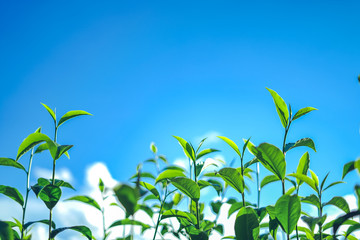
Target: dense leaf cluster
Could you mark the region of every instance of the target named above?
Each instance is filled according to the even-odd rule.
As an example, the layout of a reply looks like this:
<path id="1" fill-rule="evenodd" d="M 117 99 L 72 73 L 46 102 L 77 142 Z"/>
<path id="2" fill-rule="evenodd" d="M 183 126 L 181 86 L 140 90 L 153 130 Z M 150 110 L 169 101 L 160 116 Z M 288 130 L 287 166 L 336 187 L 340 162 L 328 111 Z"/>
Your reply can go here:
<path id="1" fill-rule="evenodd" d="M 232 140 L 224 136 L 219 136 L 236 154 L 239 160 L 239 166 L 234 168 L 234 162 L 227 166 L 224 162 L 205 157 L 219 150 L 212 148 L 203 148 L 204 138 L 196 147 L 181 137 L 175 136 L 189 162 L 189 171 L 169 163 L 165 156 L 159 155 L 157 146 L 152 142 L 150 147 L 153 157 L 138 165 L 136 172 L 130 179 L 130 184 L 119 184 L 113 188 L 107 188 L 101 178 L 97 187 L 102 197 L 102 203 L 88 196 L 79 195 L 68 198 L 64 201 L 77 201 L 95 208 L 102 216 L 103 239 L 110 239 L 112 229 L 121 226 L 131 226 L 131 234 L 117 239 L 133 239 L 134 235 L 133 226 L 139 226 L 142 234 L 152 229 L 154 239 L 164 239 L 164 234 L 170 234 L 175 238 L 184 238 L 194 240 L 207 240 L 214 232 L 218 232 L 224 239 L 253 240 L 278 239 L 281 234 L 287 239 L 348 239 L 352 240 L 356 239 L 352 234 L 360 228 L 360 224 L 357 218 L 360 214 L 360 186 L 355 186 L 355 192 L 358 199 L 358 210 L 352 212 L 344 197 L 336 196 L 326 201 L 323 197 L 323 192 L 344 181 L 337 181 L 326 185 L 327 174 L 321 181 L 310 168 L 310 154 L 306 151 L 300 158 L 296 171 L 289 172 L 286 163 L 286 153 L 297 147 L 306 147 L 316 152 L 315 143 L 311 138 L 303 138 L 295 142 L 287 142 L 287 136 L 294 121 L 316 109 L 312 107 L 305 107 L 293 114 L 291 108 L 274 90 L 268 89 L 272 97 L 284 131 L 283 143 L 280 148 L 270 143 L 253 144 L 249 139 L 244 140 L 241 148 Z M 68 152 L 73 145 L 62 145 L 57 142 L 58 128 L 69 119 L 82 115 L 91 115 L 84 111 L 70 111 L 57 121 L 55 112 L 43 103 L 54 122 L 55 135 L 53 140 L 38 129 L 27 137 L 20 145 L 16 158 L 0 158 L 0 165 L 18 168 L 27 175 L 27 186 L 24 197 L 16 188 L 0 185 L 0 193 L 10 198 L 20 205 L 23 211 L 22 220 L 0 221 L 0 239 L 31 239 L 31 225 L 39 223 L 49 225 L 48 240 L 53 239 L 64 230 L 73 230 L 81 233 L 90 240 L 94 238 L 89 227 L 83 226 L 57 227 L 52 220 L 52 211 L 60 200 L 63 187 L 73 189 L 70 183 L 55 178 L 56 161 L 63 155 L 69 156 Z M 49 151 L 53 162 L 53 174 L 51 179 L 39 178 L 35 184 L 30 187 L 30 176 L 33 157 L 44 151 Z M 31 191 L 44 203 L 49 212 L 49 219 L 33 220 L 26 223 L 25 218 L 28 196 Z M 261 191 L 265 186 L 275 182 L 281 183 L 282 194 L 273 205 L 261 206 L 260 201 Z M 231 204 L 228 215 L 236 214 L 236 219 L 233 225 L 235 236 L 224 236 L 224 226 L 217 222 L 223 204 Z M 105 200 L 112 195 L 117 201 L 110 204 L 123 210 L 126 218 L 105 225 Z M 246 201 L 249 188 L 248 182 L 255 174 L 257 185 L 257 203 Z M 201 199 L 201 191 L 205 188 L 213 188 L 219 196 L 219 200 L 203 203 Z M 331 205 L 343 211 L 343 216 L 329 222 L 323 209 Z M 155 220 L 151 226 L 133 218 L 137 211 L 142 211 Z M 360 159 L 345 164 L 342 178 L 355 169 L 360 170 Z M 317 216 L 312 216 L 302 210 L 302 204 L 310 204 L 318 210 Z M 307 185 L 315 192 L 308 196 L 298 195 L 303 184 Z M 210 221 L 204 213 L 205 204 L 209 205 L 216 218 Z M 18 160 L 30 151 L 29 167 L 25 168 Z M 242 199 L 237 199 L 225 192 L 229 187 L 238 192 Z M 260 180 L 260 166 L 266 169 L 269 174 Z M 244 156 L 247 151 L 253 156 L 252 160 L 245 163 Z M 306 227 L 298 225 L 300 219 L 306 223 Z M 339 231 L 339 226 L 348 226 L 345 231 Z M 152 165 L 154 170 L 144 170 L 146 166 Z M 175 220 L 179 223 L 177 228 L 170 220 Z M 290 184 L 290 188 L 286 189 L 286 182 Z"/>

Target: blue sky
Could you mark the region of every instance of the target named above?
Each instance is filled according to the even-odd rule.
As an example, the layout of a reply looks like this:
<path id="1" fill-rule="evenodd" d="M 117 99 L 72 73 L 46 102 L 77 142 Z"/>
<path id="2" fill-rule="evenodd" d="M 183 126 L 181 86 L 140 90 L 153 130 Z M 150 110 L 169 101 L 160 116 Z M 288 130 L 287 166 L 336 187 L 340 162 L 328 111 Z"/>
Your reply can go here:
<path id="1" fill-rule="evenodd" d="M 1 2 L 0 7 L 0 78 L 1 82 L 0 107 L 0 156 L 14 158 L 21 140 L 41 125 L 44 133 L 53 136 L 52 121 L 39 102 L 44 102 L 62 115 L 68 110 L 83 109 L 94 115 L 72 120 L 60 127 L 58 141 L 63 144 L 74 144 L 70 159 L 59 159 L 58 168 L 67 167 L 73 174 L 75 187 L 80 188 L 84 181 L 86 168 L 97 161 L 105 162 L 114 178 L 124 182 L 133 174 L 138 163 L 150 157 L 149 145 L 153 140 L 161 152 L 172 161 L 182 156 L 182 150 L 172 135 L 177 135 L 194 142 L 201 136 L 214 132 L 229 137 L 238 143 L 251 136 L 254 143 L 268 142 L 280 146 L 282 142 L 283 130 L 270 95 L 264 87 L 276 90 L 295 111 L 310 105 L 319 109 L 294 123 L 288 137 L 290 142 L 308 136 L 314 139 L 318 152 L 311 151 L 311 168 L 322 178 L 330 171 L 329 181 L 341 179 L 342 165 L 359 157 L 360 86 L 357 80 L 360 63 L 359 2 L 319 1 L 315 2 L 257 1 L 252 3 L 207 1 L 155 2 L 108 1 L 104 3 L 91 3 L 87 1 L 61 2 L 38 1 L 37 3 L 23 2 Z M 0 183 L 23 188 L 25 176 L 19 177 L 17 170 L 0 168 Z M 346 177 L 348 184 L 334 189 L 330 194 L 344 195 L 352 193 L 354 184 L 360 181 L 354 173 Z M 295 171 L 299 158 L 308 149 L 300 148 L 287 155 L 288 173 Z M 236 155 L 221 142 L 206 145 L 218 148 L 228 162 Z M 34 161 L 34 167 L 51 168 L 51 160 L 44 154 Z M 27 163 L 27 157 L 20 160 Z M 269 186 L 268 193 L 274 190 Z"/>

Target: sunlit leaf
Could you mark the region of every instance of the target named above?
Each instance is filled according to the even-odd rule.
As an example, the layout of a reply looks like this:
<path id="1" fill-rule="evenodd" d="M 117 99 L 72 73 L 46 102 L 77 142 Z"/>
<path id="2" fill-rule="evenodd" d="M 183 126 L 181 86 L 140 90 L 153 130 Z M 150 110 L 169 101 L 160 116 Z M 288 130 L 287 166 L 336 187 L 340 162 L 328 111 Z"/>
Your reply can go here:
<path id="1" fill-rule="evenodd" d="M 81 110 L 72 110 L 74 111 L 70 111 L 63 115 L 59 121 L 57 125 L 57 127 L 58 127 L 64 123 L 66 121 L 72 118 L 83 115 L 93 115 L 85 111 Z"/>
<path id="2" fill-rule="evenodd" d="M 47 225 L 49 225 L 49 220 L 45 219 L 43 220 L 41 220 L 28 222 L 25 224 L 24 224 L 23 228 L 26 229 L 32 225 L 33 224 L 37 223 L 41 223 Z M 52 224 L 51 224 L 53 229 L 57 228 L 56 227 L 56 225 L 52 220 Z"/>
<path id="3" fill-rule="evenodd" d="M 3 194 L 8 197 L 12 199 L 18 203 L 22 206 L 23 206 L 24 202 L 23 197 L 19 191 L 15 188 L 3 185 L 0 185 L 0 194 Z"/>
<path id="4" fill-rule="evenodd" d="M 349 213 L 350 211 L 349 205 L 348 204 L 344 198 L 342 197 L 336 196 L 334 197 L 328 202 L 324 204 L 324 206 L 328 205 L 332 205 L 337 207 L 342 210 L 346 213 Z"/>
<path id="5" fill-rule="evenodd" d="M 158 151 L 156 146 L 154 142 L 151 142 L 150 147 L 150 149 L 155 155 L 157 152 Z"/>
<path id="6" fill-rule="evenodd" d="M 55 144 L 49 137 L 44 134 L 40 133 L 33 133 L 23 140 L 23 141 L 20 145 L 19 149 L 17 154 L 16 161 L 18 161 L 20 157 L 35 146 L 40 143 L 45 142 L 48 144 L 48 149 L 49 147 L 52 156 L 54 157 L 56 154 L 57 149 Z"/>
<path id="7" fill-rule="evenodd" d="M 176 138 L 183 149 L 183 150 L 187 157 L 188 157 L 195 162 L 196 161 L 195 152 L 193 148 L 187 141 L 182 138 L 177 136 L 172 136 L 175 138 Z"/>
<path id="8" fill-rule="evenodd" d="M 256 151 L 256 156 L 261 163 L 266 168 L 281 179 L 282 180 L 286 179 L 285 178 L 286 170 L 286 166 L 285 157 L 281 150 L 279 149 L 275 146 L 271 144 L 267 143 L 263 143 L 256 147 L 257 153 Z"/>
<path id="9" fill-rule="evenodd" d="M 171 209 L 162 213 L 161 219 L 164 219 L 172 217 L 183 218 L 187 219 L 190 222 L 194 224 L 197 222 L 196 217 L 191 213 L 181 211 L 179 210 Z"/>
<path id="10" fill-rule="evenodd" d="M 293 121 L 310 112 L 314 110 L 318 110 L 318 109 L 311 107 L 307 107 L 300 109 L 293 117 L 292 119 Z"/>
<path id="11" fill-rule="evenodd" d="M 296 172 L 298 174 L 307 175 L 308 169 L 309 169 L 310 161 L 309 153 L 307 152 L 305 152 L 300 159 L 299 162 Z M 297 178 L 296 180 L 298 185 L 301 185 L 303 182 L 299 179 Z"/>
<path id="12" fill-rule="evenodd" d="M 264 177 L 262 181 L 261 182 L 261 188 L 262 188 L 268 184 L 276 181 L 280 181 L 280 179 L 275 175 L 269 175 L 265 177 Z"/>
<path id="13" fill-rule="evenodd" d="M 140 180 L 139 184 L 148 190 L 153 194 L 160 200 L 160 195 L 157 189 L 151 184 L 141 181 Z"/>
<path id="14" fill-rule="evenodd" d="M 200 188 L 197 183 L 190 179 L 185 177 L 177 177 L 171 179 L 171 182 L 175 187 L 188 196 L 194 201 L 196 202 L 199 201 L 200 197 Z"/>
<path id="15" fill-rule="evenodd" d="M 54 121 L 55 125 L 56 123 L 56 115 L 54 111 L 49 107 L 45 104 L 43 103 L 41 103 L 45 108 L 51 116 Z"/>
<path id="16" fill-rule="evenodd" d="M 101 208 L 97 202 L 97 201 L 92 198 L 88 196 L 73 196 L 75 197 L 71 197 L 65 200 L 66 201 L 70 201 L 70 200 L 74 201 L 78 201 L 84 203 L 97 209 L 100 211 L 101 211 Z"/>
<path id="17" fill-rule="evenodd" d="M 185 177 L 185 175 L 182 171 L 170 169 L 169 169 L 167 170 L 166 170 L 159 174 L 155 181 L 155 184 L 163 180 L 167 179 L 171 179 L 175 177 Z"/>
<path id="18" fill-rule="evenodd" d="M 312 139 L 310 138 L 304 138 L 299 140 L 294 143 L 287 143 L 285 147 L 285 152 L 286 152 L 294 148 L 302 146 L 306 146 L 312 149 L 316 152 L 315 144 L 314 143 Z"/>
<path id="19" fill-rule="evenodd" d="M 239 149 L 237 145 L 230 139 L 226 137 L 222 136 L 218 136 L 218 138 L 222 139 L 225 142 L 232 148 L 234 149 L 237 154 L 241 157 L 241 154 Z"/>
<path id="20" fill-rule="evenodd" d="M 282 124 L 284 128 L 286 128 L 288 123 L 289 113 L 287 106 L 287 105 L 283 99 L 278 94 L 278 93 L 271 89 L 267 88 L 266 88 L 270 93 L 271 94 L 276 107 L 276 109 Z"/>
<path id="21" fill-rule="evenodd" d="M 318 190 L 314 181 L 314 180 L 307 176 L 302 174 L 292 173 L 293 174 L 288 174 L 288 176 L 292 176 L 295 177 L 300 180 L 304 182 L 311 187 L 314 191 L 318 192 Z"/>
<path id="22" fill-rule="evenodd" d="M 204 156 L 214 152 L 218 152 L 219 150 L 211 148 L 207 149 L 205 149 L 200 152 L 196 155 L 196 158 L 199 159 Z"/>
<path id="23" fill-rule="evenodd" d="M 312 194 L 311 195 L 301 199 L 301 203 L 302 202 L 314 205 L 316 207 L 318 208 L 316 209 L 320 209 L 321 206 L 319 198 L 316 195 Z"/>
<path id="24" fill-rule="evenodd" d="M 236 190 L 241 193 L 244 193 L 244 182 L 240 172 L 237 169 L 233 168 L 222 168 L 218 173 L 224 181 Z"/>
<path id="25" fill-rule="evenodd" d="M 26 171 L 23 165 L 13 159 L 9 158 L 0 158 L 0 165 L 3 166 L 8 166 L 13 167 L 24 170 L 26 173 Z"/>

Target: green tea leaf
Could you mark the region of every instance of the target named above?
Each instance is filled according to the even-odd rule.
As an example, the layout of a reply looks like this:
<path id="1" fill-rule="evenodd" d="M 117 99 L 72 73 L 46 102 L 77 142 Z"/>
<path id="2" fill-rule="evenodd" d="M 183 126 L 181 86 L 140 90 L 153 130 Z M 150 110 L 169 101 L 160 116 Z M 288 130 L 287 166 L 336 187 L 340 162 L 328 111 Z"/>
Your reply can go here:
<path id="1" fill-rule="evenodd" d="M 185 177 L 185 175 L 182 171 L 169 169 L 167 170 L 166 170 L 159 174 L 155 181 L 155 184 L 163 180 L 167 179 L 171 180 L 170 179 L 177 177 Z"/>
<path id="2" fill-rule="evenodd" d="M 354 166 L 355 162 L 356 161 L 353 161 L 346 163 L 343 168 L 343 173 L 342 178 L 343 180 L 345 176 L 350 172 L 356 168 Z"/>
<path id="3" fill-rule="evenodd" d="M 299 197 L 296 195 L 291 196 L 287 195 L 284 195 L 278 199 L 275 205 L 276 217 L 279 221 L 287 234 L 291 234 L 295 228 L 300 217 L 301 213 L 301 205 Z"/>
<path id="4" fill-rule="evenodd" d="M 262 188 L 268 184 L 276 181 L 280 181 L 280 179 L 275 175 L 269 175 L 265 177 L 264 177 L 262 181 L 261 182 L 261 188 Z"/>
<path id="5" fill-rule="evenodd" d="M 148 172 L 140 172 L 140 178 L 146 178 L 155 179 L 155 177 L 152 173 Z M 130 179 L 130 180 L 138 178 L 139 174 L 137 173 L 133 175 Z"/>
<path id="6" fill-rule="evenodd" d="M 99 178 L 99 182 L 98 187 L 101 193 L 104 193 L 105 187 L 103 182 L 101 178 Z"/>
<path id="7" fill-rule="evenodd" d="M 330 185 L 326 187 L 323 191 L 327 190 L 327 189 L 339 184 L 344 183 L 346 182 L 343 181 L 337 181 L 330 184 Z"/>
<path id="8" fill-rule="evenodd" d="M 205 149 L 201 151 L 201 152 L 197 154 L 196 158 L 199 159 L 204 156 L 214 152 L 218 152 L 219 150 L 211 148 L 207 149 Z"/>
<path id="9" fill-rule="evenodd" d="M 48 146 L 53 157 L 56 153 L 56 146 L 54 142 L 46 135 L 41 133 L 33 133 L 23 140 L 23 141 L 20 145 L 17 155 L 16 160 L 17 162 L 21 156 L 38 144 L 44 142 L 45 142 L 50 146 Z"/>
<path id="10" fill-rule="evenodd" d="M 22 206 L 24 205 L 24 202 L 23 197 L 19 191 L 15 188 L 3 185 L 0 185 L 0 194 L 3 194 L 8 197 L 12 199 L 18 203 Z"/>
<path id="11" fill-rule="evenodd" d="M 59 121 L 57 127 L 58 127 L 64 123 L 66 121 L 72 118 L 83 115 L 93 115 L 85 111 L 79 110 L 72 110 L 74 111 L 70 111 L 63 115 Z"/>
<path id="12" fill-rule="evenodd" d="M 299 162 L 296 172 L 298 174 L 307 175 L 308 170 L 309 168 L 310 160 L 309 153 L 307 152 L 305 152 L 300 159 Z M 304 182 L 299 179 L 296 179 L 298 185 L 300 185 Z"/>
<path id="13" fill-rule="evenodd" d="M 317 189 L 319 185 L 319 180 L 316 174 L 310 169 L 309 170 L 311 174 L 312 180 L 313 180 L 316 187 Z"/>
<path id="14" fill-rule="evenodd" d="M 60 199 L 62 193 L 60 187 L 53 185 L 50 184 L 42 188 L 38 195 L 40 198 L 45 204 L 49 210 L 53 209 Z"/>
<path id="15" fill-rule="evenodd" d="M 285 178 L 286 170 L 286 166 L 285 157 L 281 150 L 279 149 L 275 146 L 271 144 L 267 143 L 263 143 L 256 147 L 257 152 L 256 155 L 257 158 L 263 165 L 266 168 L 281 179 L 282 180 L 286 179 Z"/>
<path id="16" fill-rule="evenodd" d="M 56 235 L 66 230 L 73 230 L 78 232 L 84 235 L 88 240 L 92 240 L 92 233 L 90 229 L 88 227 L 84 226 L 73 226 L 69 227 L 65 227 L 56 229 L 52 231 L 51 230 L 50 238 L 55 238 Z"/>
<path id="17" fill-rule="evenodd" d="M 54 160 L 57 160 L 58 159 L 65 153 L 73 147 L 73 145 L 59 145 L 61 146 L 57 146 L 57 149 L 56 154 Z"/>
<path id="18" fill-rule="evenodd" d="M 160 195 L 157 189 L 152 185 L 148 183 L 141 181 L 140 180 L 139 184 L 148 190 L 153 194 L 160 200 Z"/>
<path id="19" fill-rule="evenodd" d="M 218 136 L 218 138 L 219 138 L 226 142 L 230 147 L 234 149 L 237 154 L 241 157 L 241 154 L 239 149 L 237 145 L 230 139 L 226 137 L 222 136 Z"/>
<path id="20" fill-rule="evenodd" d="M 334 221 L 333 226 L 333 230 L 334 236 L 337 232 L 337 231 L 342 224 L 348 220 L 356 216 L 359 216 L 360 214 L 360 210 L 356 210 L 358 211 L 353 211 L 346 214 L 340 217 L 339 217 Z"/>
<path id="21" fill-rule="evenodd" d="M 294 143 L 287 143 L 285 147 L 285 152 L 286 152 L 294 148 L 302 146 L 306 146 L 312 149 L 316 152 L 315 144 L 314 143 L 312 139 L 310 138 L 304 138 L 299 140 Z"/>
<path id="22" fill-rule="evenodd" d="M 336 196 L 334 197 L 328 202 L 324 204 L 324 206 L 331 205 L 335 206 L 342 210 L 346 213 L 349 213 L 350 211 L 349 205 L 348 204 L 344 198 L 342 197 Z"/>
<path id="23" fill-rule="evenodd" d="M 318 192 L 318 190 L 314 181 L 314 180 L 307 176 L 302 174 L 292 173 L 293 174 L 288 174 L 288 176 L 292 176 L 295 177 L 300 180 L 304 182 L 311 187 L 314 191 Z"/>
<path id="24" fill-rule="evenodd" d="M 240 172 L 236 169 L 227 167 L 228 168 L 222 168 L 218 173 L 224 181 L 236 190 L 241 193 L 245 192 L 244 191 L 244 182 Z"/>
<path id="25" fill-rule="evenodd" d="M 0 158 L 0 165 L 5 166 L 9 166 L 24 170 L 26 173 L 25 167 L 24 169 L 23 165 L 16 161 L 10 158 Z"/>
<path id="26" fill-rule="evenodd" d="M 318 110 L 318 109 L 311 107 L 307 107 L 300 109 L 293 117 L 292 119 L 293 121 L 310 112 L 314 110 Z"/>
<path id="27" fill-rule="evenodd" d="M 64 201 L 71 201 L 69 200 L 78 201 L 84 203 L 97 209 L 100 211 L 101 211 L 101 208 L 97 202 L 97 201 L 92 198 L 88 196 L 82 196 L 78 195 L 80 196 L 75 196 L 67 199 Z"/>
<path id="28" fill-rule="evenodd" d="M 171 182 L 175 187 L 188 196 L 194 201 L 196 202 L 199 201 L 200 197 L 200 188 L 197 183 L 190 179 L 185 177 L 177 177 L 171 179 Z"/>
<path id="29" fill-rule="evenodd" d="M 349 227 L 346 232 L 345 237 L 347 237 L 352 233 L 355 231 L 360 229 L 360 223 L 356 223 L 358 224 L 355 224 Z"/>
<path id="30" fill-rule="evenodd" d="M 56 115 L 54 111 L 49 107 L 45 104 L 43 103 L 41 103 L 49 113 L 54 121 L 54 122 L 56 126 Z"/>
<path id="31" fill-rule="evenodd" d="M 250 207 L 244 207 L 239 210 L 239 211 L 236 217 L 235 226 L 235 231 L 236 239 L 239 240 L 254 240 L 258 239 L 259 234 L 260 230 L 258 218 L 256 212 Z"/>
<path id="32" fill-rule="evenodd" d="M 147 224 L 143 223 L 140 221 L 129 219 L 123 219 L 121 220 L 116 221 L 109 226 L 109 228 L 112 228 L 118 226 L 130 225 L 135 226 L 140 226 L 147 229 L 151 227 Z"/>
<path id="33" fill-rule="evenodd" d="M 155 155 L 157 152 L 158 151 L 156 146 L 154 142 L 151 142 L 150 147 L 150 149 Z"/>
<path id="34" fill-rule="evenodd" d="M 171 209 L 162 213 L 161 219 L 164 219 L 172 217 L 183 218 L 187 219 L 190 222 L 194 224 L 196 224 L 197 221 L 195 216 L 191 213 L 181 211 L 179 210 Z"/>
<path id="35" fill-rule="evenodd" d="M 279 96 L 277 92 L 268 88 L 266 88 L 270 93 L 271 94 L 276 107 L 276 109 L 282 124 L 284 128 L 286 128 L 288 123 L 289 113 L 287 106 L 287 105 L 283 99 Z"/>
<path id="36" fill-rule="evenodd" d="M 126 210 L 126 217 L 128 217 L 134 215 L 139 195 L 138 190 L 128 185 L 123 184 L 119 184 L 113 189 L 118 200 Z"/>
<path id="37" fill-rule="evenodd" d="M 316 207 L 318 208 L 316 209 L 320 209 L 321 206 L 319 198 L 316 195 L 312 194 L 311 195 L 301 199 L 301 203 L 302 202 L 314 205 Z"/>
<path id="38" fill-rule="evenodd" d="M 191 159 L 194 163 L 196 161 L 195 152 L 193 148 L 187 141 L 182 138 L 177 136 L 172 136 L 175 138 L 176 138 L 183 149 L 183 150 L 187 157 Z"/>

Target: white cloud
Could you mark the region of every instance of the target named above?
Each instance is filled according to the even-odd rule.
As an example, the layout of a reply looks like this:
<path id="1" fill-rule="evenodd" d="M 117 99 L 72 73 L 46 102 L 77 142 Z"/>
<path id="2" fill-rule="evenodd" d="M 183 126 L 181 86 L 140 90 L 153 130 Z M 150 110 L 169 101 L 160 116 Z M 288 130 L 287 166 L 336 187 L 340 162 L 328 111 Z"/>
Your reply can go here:
<path id="1" fill-rule="evenodd" d="M 73 182 L 74 180 L 74 179 L 69 169 L 67 168 L 61 168 L 56 170 L 55 178 L 63 180 L 67 182 Z M 52 178 L 52 170 L 44 168 L 38 167 L 37 166 L 34 170 L 34 175 L 38 178 L 42 177 L 43 178 L 48 178 L 48 179 Z"/>

